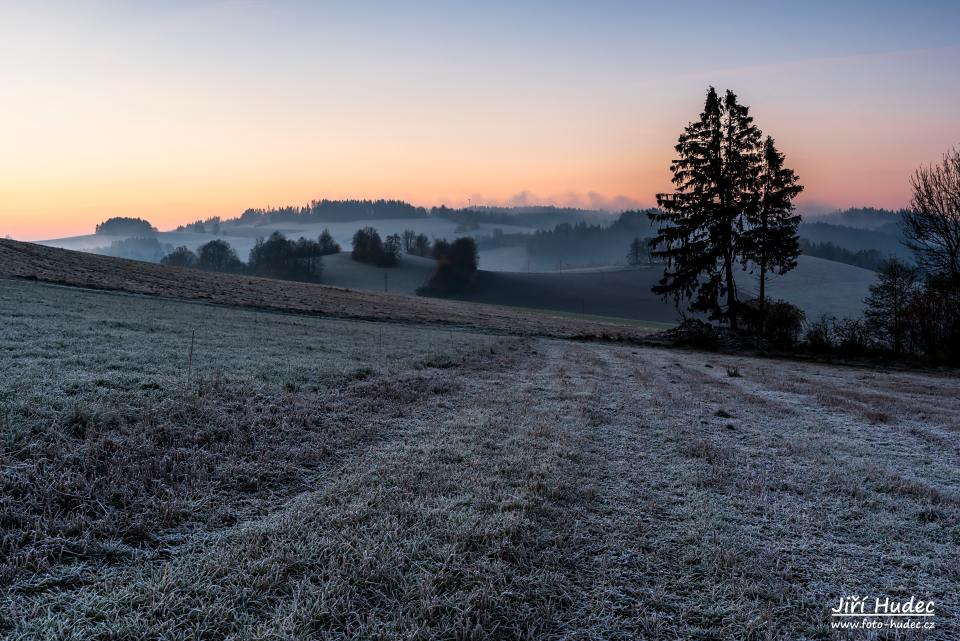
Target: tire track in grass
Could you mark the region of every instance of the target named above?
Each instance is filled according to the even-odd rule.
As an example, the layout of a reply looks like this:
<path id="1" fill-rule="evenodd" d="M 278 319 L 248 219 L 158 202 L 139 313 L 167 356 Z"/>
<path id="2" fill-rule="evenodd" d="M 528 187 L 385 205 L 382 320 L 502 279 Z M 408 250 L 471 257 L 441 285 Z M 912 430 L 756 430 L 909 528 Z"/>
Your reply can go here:
<path id="1" fill-rule="evenodd" d="M 569 616 L 583 596 L 582 580 L 584 537 L 580 524 L 591 497 L 578 483 L 584 459 L 580 426 L 582 392 L 569 384 L 579 365 L 554 344 L 536 343 L 537 353 L 500 361 L 503 373 L 492 367 L 436 373 L 455 382 L 457 390 L 392 421 L 387 437 L 331 470 L 316 491 L 306 493 L 267 518 L 195 540 L 175 558 L 109 574 L 99 586 L 55 593 L 22 605 L 20 631 L 49 638 L 518 638 L 562 638 L 580 624 Z"/>
<path id="2" fill-rule="evenodd" d="M 606 385 L 607 393 L 626 400 L 615 421 L 598 432 L 605 440 L 600 449 L 624 454 L 605 458 L 609 475 L 621 481 L 609 484 L 608 556 L 622 564 L 607 592 L 622 596 L 622 621 L 606 626 L 633 629 L 641 638 L 830 638 L 825 608 L 840 594 L 930 595 L 939 602 L 940 630 L 924 638 L 951 638 L 951 602 L 959 579 L 952 562 L 958 512 L 952 503 L 930 503 L 928 497 L 864 488 L 862 497 L 850 494 L 845 475 L 863 466 L 841 452 L 859 453 L 847 416 L 827 411 L 805 414 L 802 406 L 785 411 L 779 399 L 766 397 L 764 381 L 726 377 L 713 355 L 597 346 L 598 355 L 609 362 L 609 371 L 629 372 L 619 380 L 639 381 L 629 386 Z M 914 473 L 910 459 L 886 462 L 883 470 L 891 475 Z M 917 516 L 932 507 L 941 518 L 924 523 Z M 952 464 L 948 459 L 927 479 L 934 481 Z M 719 405 L 733 415 L 719 420 L 713 410 Z M 896 435 L 888 431 L 883 438 L 892 443 Z"/>

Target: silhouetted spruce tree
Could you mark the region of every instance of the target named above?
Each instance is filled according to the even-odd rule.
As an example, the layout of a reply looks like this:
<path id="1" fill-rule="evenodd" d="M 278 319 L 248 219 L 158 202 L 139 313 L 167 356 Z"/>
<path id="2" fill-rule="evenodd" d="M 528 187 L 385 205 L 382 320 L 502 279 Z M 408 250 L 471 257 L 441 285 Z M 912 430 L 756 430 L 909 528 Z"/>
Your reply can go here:
<path id="1" fill-rule="evenodd" d="M 764 142 L 759 183 L 759 206 L 747 216 L 748 227 L 743 235 L 744 255 L 745 261 L 755 264 L 759 271 L 759 309 L 761 328 L 764 314 L 766 277 L 768 270 L 781 276 L 796 267 L 800 250 L 797 232 L 801 217 L 795 214 L 792 201 L 803 190 L 794 171 L 784 166 L 784 155 L 777 150 L 773 138 L 768 135 Z"/>
<path id="2" fill-rule="evenodd" d="M 735 279 L 736 264 L 743 259 L 743 234 L 749 217 L 759 205 L 759 190 L 761 133 L 755 125 L 747 107 L 739 104 L 734 93 L 728 90 L 722 102 L 712 86 L 708 91 L 703 112 L 699 119 L 686 127 L 675 148 L 680 156 L 670 165 L 676 190 L 671 194 L 657 194 L 657 201 L 662 211 L 648 213 L 651 220 L 659 226 L 657 236 L 650 241 L 653 256 L 664 260 L 666 265 L 663 277 L 653 291 L 666 299 L 672 298 L 678 307 L 683 300 L 692 299 L 691 310 L 708 313 L 711 319 L 727 321 L 733 329 L 737 327 L 737 291 Z"/>

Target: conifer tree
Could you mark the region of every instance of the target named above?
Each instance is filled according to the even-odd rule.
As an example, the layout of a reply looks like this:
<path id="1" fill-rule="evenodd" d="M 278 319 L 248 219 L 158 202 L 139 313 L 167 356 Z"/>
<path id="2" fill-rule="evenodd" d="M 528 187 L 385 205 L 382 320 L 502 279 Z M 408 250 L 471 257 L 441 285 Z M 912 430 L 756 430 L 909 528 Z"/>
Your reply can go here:
<path id="1" fill-rule="evenodd" d="M 734 92 L 728 91 L 722 102 L 714 89 L 710 87 L 700 119 L 687 125 L 675 148 L 679 156 L 671 165 L 676 190 L 671 194 L 657 194 L 657 200 L 661 210 L 648 215 L 659 227 L 657 236 L 650 241 L 653 256 L 664 259 L 666 265 L 663 277 L 653 291 L 679 305 L 682 300 L 692 299 L 691 309 L 708 313 L 713 320 L 727 320 L 732 328 L 737 328 L 737 289 L 735 279 L 737 265 L 743 258 L 743 234 L 747 227 L 747 219 L 759 206 L 759 190 L 761 135 L 749 113 L 749 108 L 740 104 Z"/>
<path id="2" fill-rule="evenodd" d="M 784 166 L 784 155 L 779 152 L 772 137 L 768 136 L 764 141 L 759 186 L 759 205 L 748 219 L 749 227 L 744 234 L 744 261 L 756 265 L 759 271 L 759 312 L 762 325 L 764 312 L 766 275 L 770 272 L 782 275 L 796 267 L 800 251 L 797 229 L 801 219 L 794 211 L 792 201 L 803 190 L 794 171 Z"/>

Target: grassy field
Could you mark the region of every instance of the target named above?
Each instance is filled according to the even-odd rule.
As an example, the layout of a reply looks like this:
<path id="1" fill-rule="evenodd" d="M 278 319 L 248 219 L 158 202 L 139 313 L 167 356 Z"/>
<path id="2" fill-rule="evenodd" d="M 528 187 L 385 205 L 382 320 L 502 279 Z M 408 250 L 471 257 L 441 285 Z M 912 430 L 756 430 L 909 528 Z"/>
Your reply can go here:
<path id="1" fill-rule="evenodd" d="M 957 639 L 960 585 L 960 417 L 957 376 L 781 361 L 417 324 L 323 318 L 0 279 L 0 524 L 0 638 L 19 639 L 834 639 Z M 934 599 L 936 628 L 917 635 L 846 636 L 830 630 L 829 607 L 848 594 Z"/>
<path id="2" fill-rule="evenodd" d="M 437 270 L 436 262 L 431 259 L 408 255 L 403 255 L 398 266 L 389 268 L 382 268 L 352 260 L 349 252 L 343 252 L 339 254 L 323 257 L 323 282 L 333 286 L 354 289 L 402 294 L 411 296 L 416 294 L 417 289 L 426 284 Z"/>
<path id="3" fill-rule="evenodd" d="M 664 323 L 675 323 L 680 315 L 672 303 L 663 301 L 650 290 L 662 277 L 663 269 L 660 265 L 651 267 L 576 270 L 563 272 L 535 273 L 482 271 L 477 274 L 473 285 L 457 299 L 481 303 L 526 307 Z M 811 321 L 825 314 L 856 317 L 862 313 L 863 302 L 876 275 L 867 270 L 813 257 L 801 256 L 797 269 L 783 276 L 774 278 L 768 283 L 768 295 L 789 301 L 802 308 Z M 738 281 L 743 296 L 749 296 L 755 288 L 756 277 L 743 273 Z"/>
<path id="4" fill-rule="evenodd" d="M 424 367 L 444 367 L 476 352 L 494 349 L 506 339 L 462 331 L 253 312 L 142 297 L 0 280 L 0 427 L 2 431 L 4 553 L 0 581 L 25 581 L 69 559 L 124 555 L 131 545 L 154 543 L 157 528 L 233 517 L 234 498 L 276 491 L 297 476 L 298 468 L 315 462 L 365 430 L 355 414 L 379 399 L 364 399 L 355 407 L 337 395 L 347 384 Z"/>
<path id="5" fill-rule="evenodd" d="M 469 288 L 457 299 L 476 303 L 547 310 L 656 323 L 675 323 L 680 315 L 672 303 L 664 301 L 650 291 L 662 275 L 663 267 L 613 268 L 532 273 L 522 272 L 525 259 L 525 247 L 507 247 L 481 253 L 480 270 Z M 827 314 L 843 317 L 857 317 L 863 312 L 863 301 L 876 277 L 873 272 L 853 266 L 808 256 L 801 256 L 796 269 L 783 276 L 773 277 L 768 283 L 769 296 L 789 301 L 803 309 L 810 321 Z M 384 269 L 352 261 L 348 252 L 324 258 L 323 284 L 363 291 L 383 292 L 386 286 L 389 292 L 411 296 L 434 275 L 434 261 L 413 256 L 403 256 L 399 267 Z M 743 296 L 756 295 L 756 276 L 742 272 L 738 280 Z M 83 247 L 75 238 L 71 243 L 59 243 L 64 246 Z M 166 242 L 181 242 L 168 235 Z M 243 240 L 252 244 L 256 238 L 252 236 Z M 202 239 L 207 235 L 191 234 Z"/>
<path id="6" fill-rule="evenodd" d="M 541 335 L 586 338 L 609 338 L 634 341 L 647 338 L 650 332 L 635 325 L 590 321 L 552 315 L 541 315 L 485 305 L 268 279 L 166 267 L 149 263 L 119 259 L 0 239 L 0 277 L 10 277 L 84 287 L 199 301 L 240 307 L 318 316 L 386 321 L 428 323 L 445 326 L 454 325 L 525 335 Z"/>

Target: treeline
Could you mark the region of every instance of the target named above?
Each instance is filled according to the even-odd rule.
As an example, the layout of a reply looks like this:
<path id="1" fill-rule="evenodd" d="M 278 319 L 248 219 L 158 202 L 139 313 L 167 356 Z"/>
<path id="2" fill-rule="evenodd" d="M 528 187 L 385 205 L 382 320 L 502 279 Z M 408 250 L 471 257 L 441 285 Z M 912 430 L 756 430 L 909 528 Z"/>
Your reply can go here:
<path id="1" fill-rule="evenodd" d="M 428 214 L 427 210 L 399 200 L 323 200 L 312 201 L 306 206 L 290 206 L 275 208 L 251 208 L 243 212 L 237 221 L 245 225 L 258 225 L 282 222 L 345 222 L 357 220 L 408 218 L 425 218 Z"/>
<path id="2" fill-rule="evenodd" d="M 574 224 L 562 223 L 549 230 L 540 230 L 528 237 L 527 252 L 532 267 L 539 268 L 553 268 L 567 266 L 583 266 L 618 263 L 622 263 L 633 238 L 650 238 L 653 234 L 647 211 L 626 211 L 612 224 L 607 226 L 582 222 Z M 640 250 L 644 255 L 638 260 L 646 260 L 649 256 L 649 245 Z"/>
<path id="3" fill-rule="evenodd" d="M 250 252 L 247 263 L 243 263 L 229 243 L 219 239 L 201 245 L 195 253 L 184 245 L 175 249 L 160 261 L 164 265 L 195 268 L 225 273 L 246 274 L 265 277 L 306 282 L 319 282 L 322 275 L 322 257 L 340 252 L 340 247 L 333 239 L 328 230 L 324 231 L 317 240 L 307 239 L 302 237 L 295 241 L 289 240 L 281 233 L 275 232 L 266 239 L 258 239 Z"/>
<path id="4" fill-rule="evenodd" d="M 832 224 L 863 229 L 886 231 L 888 233 L 896 233 L 903 216 L 909 213 L 908 209 L 891 210 L 887 209 L 870 207 L 842 209 L 825 216 L 818 217 L 816 221 L 821 223 Z"/>
<path id="5" fill-rule="evenodd" d="M 370 200 L 322 200 L 310 201 L 307 205 L 247 209 L 239 217 L 228 219 L 214 217 L 179 226 L 176 230 L 215 234 L 220 232 L 223 225 L 239 224 L 252 226 L 286 222 L 314 223 L 319 222 L 344 222 L 383 219 L 408 219 L 439 218 L 456 223 L 458 231 L 465 232 L 477 230 L 481 225 L 508 225 L 541 228 L 564 223 L 573 224 L 584 221 L 605 223 L 614 217 L 608 212 L 549 206 L 525 207 L 480 207 L 452 208 L 444 205 L 427 208 L 412 205 L 404 201 L 384 199 Z"/>
<path id="6" fill-rule="evenodd" d="M 807 342 L 822 350 L 859 354 L 880 352 L 899 357 L 908 355 L 926 362 L 960 364 L 960 148 L 954 148 L 945 153 L 941 163 L 920 167 L 911 178 L 913 196 L 910 209 L 901 213 L 904 243 L 913 253 L 915 266 L 893 259 L 880 268 L 878 282 L 871 287 L 864 316 L 859 319 L 821 319 L 812 329 Z"/>
<path id="7" fill-rule="evenodd" d="M 494 225 L 521 226 L 539 228 L 551 227 L 562 224 L 574 225 L 583 222 L 602 224 L 610 222 L 615 215 L 608 212 L 551 206 L 536 206 L 502 207 L 483 206 L 464 208 L 450 208 L 443 205 L 430 209 L 430 215 L 457 223 L 461 230 L 470 230 L 478 228 L 481 224 Z"/>
<path id="8" fill-rule="evenodd" d="M 910 356 L 927 362 L 957 364 L 960 360 L 960 282 L 946 274 L 926 273 L 897 259 L 889 259 L 879 270 L 878 282 L 871 287 L 864 314 L 861 318 L 849 318 L 823 317 L 814 322 L 807 331 L 806 342 L 810 349 L 821 352 L 833 352 L 848 356 L 887 355 L 894 357 Z"/>
<path id="9" fill-rule="evenodd" d="M 203 233 L 216 235 L 220 233 L 222 220 L 220 216 L 213 216 L 206 219 L 202 219 L 183 225 L 177 226 L 176 231 L 181 232 L 186 232 Z"/>
<path id="10" fill-rule="evenodd" d="M 910 258 L 910 253 L 903 243 L 903 234 L 899 224 L 874 229 L 827 223 L 823 222 L 802 222 L 798 229 L 798 233 L 801 238 L 813 243 L 831 243 L 836 246 L 852 251 L 866 251 L 872 249 L 879 251 L 885 256 L 894 256 L 904 259 Z"/>
<path id="11" fill-rule="evenodd" d="M 800 242 L 800 249 L 803 254 L 860 267 L 873 271 L 877 271 L 883 266 L 887 259 L 881 252 L 875 249 L 870 249 L 855 251 L 838 246 L 830 242 L 817 243 L 801 237 Z"/>

